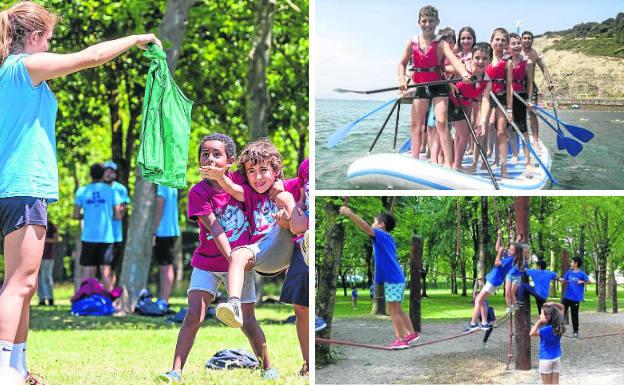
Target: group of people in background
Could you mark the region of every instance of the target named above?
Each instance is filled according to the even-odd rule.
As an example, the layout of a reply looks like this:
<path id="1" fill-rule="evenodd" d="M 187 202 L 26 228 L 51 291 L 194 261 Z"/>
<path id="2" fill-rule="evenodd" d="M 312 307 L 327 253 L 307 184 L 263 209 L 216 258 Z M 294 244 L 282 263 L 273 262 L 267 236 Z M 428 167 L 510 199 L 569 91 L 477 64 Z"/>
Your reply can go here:
<path id="1" fill-rule="evenodd" d="M 500 165 L 501 178 L 507 177 L 507 150 L 510 143 L 513 153 L 511 162 L 517 162 L 519 149 L 515 132 L 508 132 L 508 124 L 515 122 L 526 143 L 523 147 L 526 167 L 533 167 L 528 148 L 530 142 L 536 150 L 540 149 L 537 118 L 531 108 L 537 101 L 538 93 L 534 81 L 535 64 L 541 68 L 551 90 L 551 77 L 544 65 L 543 58 L 533 49 L 533 33 L 526 31 L 519 35 L 500 28 L 494 29 L 489 42 L 478 42 L 474 29 L 468 26 L 461 28 L 457 37 L 453 29 L 445 28 L 436 35 L 436 29 L 440 22 L 437 9 L 430 5 L 420 9 L 418 22 L 422 33 L 408 42 L 398 66 L 399 89 L 405 97 L 413 98 L 411 128 L 411 155 L 419 159 L 421 153 L 426 152 L 431 161 L 462 172 L 473 172 L 478 166 L 477 144 L 486 151 L 488 157 L 494 153 L 494 163 Z M 439 84 L 413 88 L 414 85 L 457 78 L 455 83 Z M 466 151 L 473 153 L 473 163 L 467 167 L 461 165 Z M 532 138 L 529 143 L 527 119 L 527 105 L 529 109 Z M 479 143 L 475 142 L 469 134 L 473 127 Z M 452 125 L 455 129 L 455 136 L 450 135 Z"/>
<path id="2" fill-rule="evenodd" d="M 497 255 L 493 267 L 485 277 L 485 283 L 475 297 L 472 319 L 464 332 L 471 332 L 477 329 L 489 330 L 493 328 L 492 317 L 488 317 L 488 297 L 496 292 L 504 283 L 507 313 L 512 313 L 521 307 L 531 305 L 523 301 L 527 294 L 535 298 L 539 320 L 531 329 L 530 336 L 540 336 L 539 371 L 545 384 L 558 383 L 561 366 L 561 355 L 560 340 L 565 331 L 564 323 L 567 323 L 571 314 L 574 339 L 579 337 L 579 305 L 584 299 L 585 287 L 591 278 L 582 270 L 583 260 L 579 257 L 573 257 L 570 269 L 561 277 L 555 272 L 548 270 L 545 261 L 537 259 L 535 269 L 529 268 L 530 256 L 528 244 L 522 242 L 521 236 L 506 249 L 502 246 L 502 233 L 499 229 L 496 244 Z M 564 284 L 563 303 L 547 302 L 551 288 L 551 283 L 558 280 Z M 533 284 L 523 281 L 523 276 L 529 277 Z"/>

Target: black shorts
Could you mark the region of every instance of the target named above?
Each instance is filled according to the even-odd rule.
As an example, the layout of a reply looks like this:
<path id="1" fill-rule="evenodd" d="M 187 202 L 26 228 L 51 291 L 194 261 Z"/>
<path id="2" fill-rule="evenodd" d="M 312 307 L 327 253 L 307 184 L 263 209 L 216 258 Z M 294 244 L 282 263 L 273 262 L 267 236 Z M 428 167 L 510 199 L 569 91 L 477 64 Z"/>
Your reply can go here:
<path id="1" fill-rule="evenodd" d="M 0 198 L 0 238 L 3 238 L 10 233 L 27 225 L 39 225 L 47 227 L 47 201 L 41 198 L 29 197 L 19 196 L 21 197 L 14 197 Z"/>
<path id="2" fill-rule="evenodd" d="M 457 106 L 449 99 L 447 114 L 447 120 L 449 123 L 459 121 L 465 120 L 465 117 L 463 113 L 461 107 Z"/>
<path id="3" fill-rule="evenodd" d="M 507 100 L 506 97 L 506 93 L 502 93 L 504 94 L 496 95 L 495 96 L 498 101 L 499 101 L 503 108 L 504 110 L 506 107 Z M 490 101 L 491 105 L 494 110 L 499 111 L 499 109 L 495 101 L 490 96 Z"/>
<path id="4" fill-rule="evenodd" d="M 115 242 L 113 245 L 113 262 L 111 266 L 115 269 L 123 258 L 124 248 L 124 243 L 122 242 Z"/>
<path id="5" fill-rule="evenodd" d="M 80 265 L 83 266 L 113 265 L 114 260 L 113 251 L 113 243 L 102 243 L 84 242 L 83 240 L 80 258 Z"/>
<path id="6" fill-rule="evenodd" d="M 516 98 L 514 96 L 513 103 L 513 119 L 516 124 L 520 130 L 523 134 L 527 132 L 527 110 L 526 105 Z M 517 94 L 526 101 L 527 98 L 527 92 L 521 92 Z"/>
<path id="7" fill-rule="evenodd" d="M 449 88 L 447 84 L 440 84 L 440 85 L 420 87 L 415 87 L 412 96 L 415 99 L 432 99 L 438 97 L 448 97 L 449 93 Z"/>
<path id="8" fill-rule="evenodd" d="M 309 268 L 305 263 L 300 247 L 296 246 L 292 255 L 291 262 L 282 287 L 280 298 L 281 302 L 300 305 L 302 306 L 309 307 Z"/>
<path id="9" fill-rule="evenodd" d="M 172 265 L 174 260 L 174 247 L 177 237 L 178 236 L 173 236 L 169 237 L 156 237 L 155 244 L 153 248 L 153 254 L 155 262 L 160 266 Z"/>
<path id="10" fill-rule="evenodd" d="M 531 101 L 533 104 L 537 104 L 538 98 L 538 88 L 536 84 L 534 82 L 533 84 L 533 88 L 531 97 Z"/>

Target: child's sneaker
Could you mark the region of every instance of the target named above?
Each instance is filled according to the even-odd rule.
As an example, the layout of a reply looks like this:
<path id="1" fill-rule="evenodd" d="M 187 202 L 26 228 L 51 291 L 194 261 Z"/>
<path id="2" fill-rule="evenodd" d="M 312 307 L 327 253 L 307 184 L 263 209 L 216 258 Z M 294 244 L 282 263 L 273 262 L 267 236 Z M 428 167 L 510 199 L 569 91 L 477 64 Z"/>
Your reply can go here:
<path id="1" fill-rule="evenodd" d="M 394 341 L 389 345 L 387 347 L 391 349 L 396 350 L 405 349 L 409 347 L 409 346 L 406 341 L 400 338 L 401 337 L 396 337 Z"/>
<path id="2" fill-rule="evenodd" d="M 480 329 L 483 330 L 488 330 L 493 328 L 492 323 L 488 322 L 486 323 L 481 323 L 479 326 Z"/>
<path id="3" fill-rule="evenodd" d="M 172 370 L 162 374 L 161 374 L 157 377 L 159 381 L 163 382 L 164 383 L 178 383 L 182 382 L 181 374 L 178 371 Z"/>
<path id="4" fill-rule="evenodd" d="M 509 314 L 513 312 L 513 310 L 512 306 L 508 307 L 507 306 L 505 313 L 505 314 Z"/>
<path id="5" fill-rule="evenodd" d="M 239 302 L 231 301 L 233 302 L 227 301 L 229 302 L 219 304 L 216 308 L 216 317 L 221 321 L 227 325 L 233 328 L 238 328 L 242 327 L 243 323 L 240 306 Z"/>
<path id="6" fill-rule="evenodd" d="M 520 304 L 516 303 L 511 305 L 512 312 L 515 312 L 517 309 L 518 311 L 519 305 Z"/>
<path id="7" fill-rule="evenodd" d="M 317 316 L 315 320 L 315 332 L 321 331 L 327 327 L 327 325 L 326 323 L 321 317 Z"/>
<path id="8" fill-rule="evenodd" d="M 573 338 L 579 338 L 579 336 L 578 332 L 574 332 L 573 334 Z"/>
<path id="9" fill-rule="evenodd" d="M 415 342 L 420 338 L 420 333 L 416 332 L 413 334 L 409 334 L 405 336 L 405 339 L 404 339 L 407 344 L 410 345 Z"/>
<path id="10" fill-rule="evenodd" d="M 272 368 L 270 368 L 263 371 L 263 379 L 275 379 L 279 377 L 279 374 L 276 369 Z"/>
<path id="11" fill-rule="evenodd" d="M 468 327 L 464 330 L 464 333 L 472 332 L 473 331 L 479 329 L 479 325 L 475 323 L 470 323 Z"/>

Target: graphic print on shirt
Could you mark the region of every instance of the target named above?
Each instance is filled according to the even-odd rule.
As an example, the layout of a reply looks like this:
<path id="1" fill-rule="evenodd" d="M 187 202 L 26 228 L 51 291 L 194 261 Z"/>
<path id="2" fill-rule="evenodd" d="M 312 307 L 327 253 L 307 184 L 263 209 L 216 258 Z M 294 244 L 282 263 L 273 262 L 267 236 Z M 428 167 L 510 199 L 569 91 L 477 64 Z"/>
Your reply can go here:
<path id="1" fill-rule="evenodd" d="M 92 195 L 91 199 L 88 199 L 84 202 L 88 205 L 92 205 L 97 206 L 104 205 L 107 201 L 101 197 L 99 191 L 94 191 L 93 193 L 92 191 Z"/>
<path id="2" fill-rule="evenodd" d="M 229 205 L 229 204 L 224 207 L 219 207 L 214 210 L 214 212 L 227 237 L 229 242 L 236 242 L 247 231 L 249 226 L 242 210 L 236 205 Z M 213 236 L 207 231 L 207 240 L 214 240 Z"/>
<path id="3" fill-rule="evenodd" d="M 257 202 L 256 206 L 253 211 L 254 223 L 254 228 L 252 236 L 267 234 L 271 229 L 275 223 L 275 218 L 271 215 L 277 213 L 278 209 L 275 202 L 267 199 L 267 200 Z"/>

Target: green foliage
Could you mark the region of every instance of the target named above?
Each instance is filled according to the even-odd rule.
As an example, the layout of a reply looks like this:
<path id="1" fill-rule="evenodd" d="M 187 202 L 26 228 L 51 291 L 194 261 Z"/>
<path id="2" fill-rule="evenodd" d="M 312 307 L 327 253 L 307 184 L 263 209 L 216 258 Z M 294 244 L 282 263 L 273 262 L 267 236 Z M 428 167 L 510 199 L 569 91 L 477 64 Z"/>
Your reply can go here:
<path id="1" fill-rule="evenodd" d="M 572 28 L 567 30 L 556 32 L 546 32 L 543 36 L 562 38 L 554 44 L 546 49 L 563 50 L 573 50 L 592 56 L 607 56 L 619 58 L 624 58 L 624 13 L 620 13 L 614 18 L 610 18 L 600 23 L 583 23 L 576 25 Z"/>

